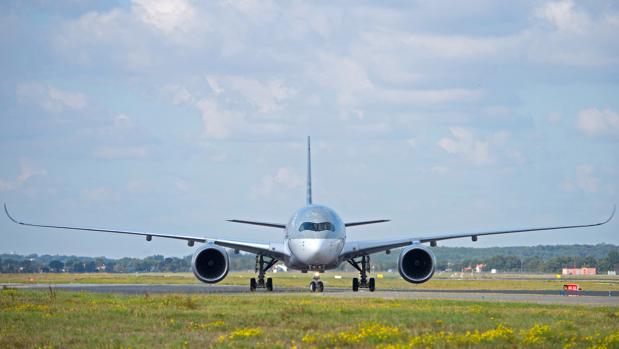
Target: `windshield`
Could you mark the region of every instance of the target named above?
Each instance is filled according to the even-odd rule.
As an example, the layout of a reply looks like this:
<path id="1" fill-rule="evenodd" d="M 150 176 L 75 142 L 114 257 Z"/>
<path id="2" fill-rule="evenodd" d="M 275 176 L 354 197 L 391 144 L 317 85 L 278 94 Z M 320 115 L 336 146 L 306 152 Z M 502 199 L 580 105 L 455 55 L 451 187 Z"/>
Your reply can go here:
<path id="1" fill-rule="evenodd" d="M 334 227 L 332 223 L 328 222 L 317 223 L 309 222 L 305 222 L 301 224 L 299 228 L 299 232 L 309 230 L 318 232 L 319 231 L 334 231 Z"/>

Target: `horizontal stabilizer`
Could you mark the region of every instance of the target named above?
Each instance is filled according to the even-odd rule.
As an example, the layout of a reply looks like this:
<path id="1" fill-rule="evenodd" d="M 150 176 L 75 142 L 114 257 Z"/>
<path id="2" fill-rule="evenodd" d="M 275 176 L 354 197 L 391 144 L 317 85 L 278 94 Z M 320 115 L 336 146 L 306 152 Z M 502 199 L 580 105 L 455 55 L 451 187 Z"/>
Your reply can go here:
<path id="1" fill-rule="evenodd" d="M 379 223 L 383 223 L 391 221 L 389 220 L 384 219 L 380 220 L 375 220 L 367 221 L 353 222 L 345 223 L 346 228 L 347 227 L 363 225 Z"/>
<path id="2" fill-rule="evenodd" d="M 246 224 L 254 225 L 263 226 L 275 228 L 285 229 L 285 224 L 270 223 L 264 222 L 251 221 L 243 220 L 232 219 L 227 221 L 230 222 Z"/>

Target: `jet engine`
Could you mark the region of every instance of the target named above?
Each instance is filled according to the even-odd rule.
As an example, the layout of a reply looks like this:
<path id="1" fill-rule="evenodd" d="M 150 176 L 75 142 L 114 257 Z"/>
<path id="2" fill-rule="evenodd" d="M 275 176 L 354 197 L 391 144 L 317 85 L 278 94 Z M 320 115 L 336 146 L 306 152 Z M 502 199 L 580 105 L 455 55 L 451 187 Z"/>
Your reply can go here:
<path id="1" fill-rule="evenodd" d="M 195 276 L 201 281 L 205 283 L 216 283 L 222 280 L 226 277 L 229 270 L 229 258 L 225 249 L 219 246 L 211 245 L 206 245 L 196 250 L 192 258 L 192 270 Z"/>
<path id="2" fill-rule="evenodd" d="M 412 283 L 423 283 L 429 280 L 434 274 L 436 262 L 435 261 L 435 257 L 431 250 L 422 245 L 416 245 L 405 249 L 401 252 L 398 261 L 398 270 L 403 279 Z"/>

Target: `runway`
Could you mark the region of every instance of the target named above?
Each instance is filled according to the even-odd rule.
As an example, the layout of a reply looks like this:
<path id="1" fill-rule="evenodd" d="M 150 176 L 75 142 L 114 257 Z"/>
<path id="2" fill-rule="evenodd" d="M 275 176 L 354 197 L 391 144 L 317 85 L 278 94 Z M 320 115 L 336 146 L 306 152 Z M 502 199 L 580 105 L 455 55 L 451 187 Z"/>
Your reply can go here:
<path id="1" fill-rule="evenodd" d="M 377 298 L 390 299 L 442 299 L 457 300 L 519 302 L 602 306 L 606 305 L 619 306 L 619 291 L 582 291 L 576 296 L 563 296 L 560 291 L 542 290 L 431 290 L 391 289 L 372 292 L 365 290 L 354 292 L 346 288 L 327 288 L 324 293 L 310 293 L 306 288 L 277 288 L 272 292 L 266 292 L 262 290 L 252 293 L 244 286 L 185 284 L 57 284 L 51 286 L 57 290 L 141 295 L 146 294 L 207 294 L 230 295 L 273 294 L 301 295 L 305 294 L 318 296 L 335 297 Z M 45 284 L 2 284 L 1 288 L 32 289 L 47 290 L 51 285 Z"/>

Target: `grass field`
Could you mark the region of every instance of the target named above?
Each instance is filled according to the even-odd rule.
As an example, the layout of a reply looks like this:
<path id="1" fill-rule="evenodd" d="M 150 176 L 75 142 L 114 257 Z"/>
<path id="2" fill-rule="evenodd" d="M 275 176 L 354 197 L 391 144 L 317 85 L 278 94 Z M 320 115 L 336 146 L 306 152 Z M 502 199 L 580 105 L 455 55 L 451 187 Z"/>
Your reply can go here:
<path id="1" fill-rule="evenodd" d="M 599 277 L 593 278 L 587 277 L 564 279 L 557 279 L 552 275 L 541 276 L 537 275 L 526 276 L 529 280 L 522 280 L 515 278 L 523 276 L 514 274 L 502 275 L 485 274 L 473 277 L 469 275 L 462 278 L 451 278 L 444 275 L 437 275 L 429 281 L 423 284 L 411 284 L 401 279 L 398 273 L 384 273 L 382 278 L 377 280 L 377 287 L 384 290 L 389 289 L 431 289 L 464 290 L 478 289 L 491 290 L 554 290 L 559 291 L 566 282 L 577 282 L 583 290 L 594 291 L 619 291 L 619 278 Z M 96 273 L 94 274 L 0 274 L 0 283 L 40 283 L 47 284 L 70 283 L 100 283 L 123 284 L 178 284 L 199 283 L 191 273 L 167 273 L 117 274 Z M 275 287 L 300 287 L 305 288 L 311 278 L 311 274 L 292 273 L 285 273 L 269 274 L 274 280 Z M 321 276 L 327 287 L 350 287 L 352 277 L 357 276 L 352 273 L 346 273 L 330 272 Z M 255 277 L 255 274 L 235 272 L 230 274 L 219 284 L 226 285 L 248 285 L 249 277 Z M 343 279 L 335 279 L 334 275 L 341 275 Z"/>
<path id="2" fill-rule="evenodd" d="M 135 296 L 78 292 L 31 291 L 7 289 L 0 291 L 0 348 L 56 348 L 79 347 L 134 348 L 138 347 L 303 348 L 322 347 L 363 348 L 371 347 L 392 348 L 420 347 L 457 348 L 465 347 L 580 348 L 619 348 L 619 307 L 591 307 L 434 300 L 395 300 L 364 298 L 330 298 L 319 294 L 283 295 L 262 293 L 243 295 L 147 295 Z"/>

